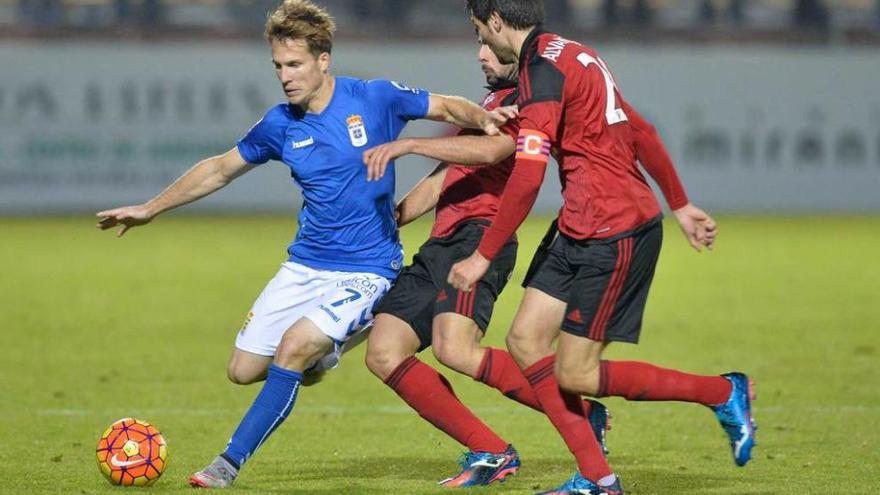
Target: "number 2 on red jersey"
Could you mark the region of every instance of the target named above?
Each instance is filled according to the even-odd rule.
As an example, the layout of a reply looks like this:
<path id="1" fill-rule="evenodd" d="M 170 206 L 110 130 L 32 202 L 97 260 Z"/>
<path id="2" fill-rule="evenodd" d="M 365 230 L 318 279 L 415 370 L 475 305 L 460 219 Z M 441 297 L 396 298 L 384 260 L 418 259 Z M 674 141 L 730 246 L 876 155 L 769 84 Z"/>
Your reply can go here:
<path id="1" fill-rule="evenodd" d="M 606 103 L 605 114 L 607 123 L 611 125 L 627 121 L 627 117 L 625 113 L 622 109 L 617 107 L 616 96 L 615 92 L 617 88 L 609 69 L 601 59 L 593 57 L 586 53 L 581 52 L 576 59 L 587 69 L 591 64 L 595 64 L 601 72 L 605 81 L 606 91 Z"/>

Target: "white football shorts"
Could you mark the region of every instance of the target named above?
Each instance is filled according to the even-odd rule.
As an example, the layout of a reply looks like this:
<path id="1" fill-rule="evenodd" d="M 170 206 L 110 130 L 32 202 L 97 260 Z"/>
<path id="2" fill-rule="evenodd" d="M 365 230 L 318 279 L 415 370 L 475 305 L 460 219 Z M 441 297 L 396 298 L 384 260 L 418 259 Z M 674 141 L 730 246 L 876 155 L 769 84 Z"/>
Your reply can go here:
<path id="1" fill-rule="evenodd" d="M 389 279 L 373 273 L 345 272 L 316 270 L 295 262 L 283 262 L 277 274 L 269 282 L 255 302 L 237 336 L 235 345 L 238 349 L 264 356 L 274 356 L 278 345 L 285 332 L 299 319 L 306 317 L 336 344 L 334 351 L 323 357 L 313 369 L 321 370 L 336 367 L 348 339 L 358 343 L 364 339 L 352 337 L 364 331 L 373 323 L 372 309 L 381 297 L 388 292 L 392 284 Z"/>

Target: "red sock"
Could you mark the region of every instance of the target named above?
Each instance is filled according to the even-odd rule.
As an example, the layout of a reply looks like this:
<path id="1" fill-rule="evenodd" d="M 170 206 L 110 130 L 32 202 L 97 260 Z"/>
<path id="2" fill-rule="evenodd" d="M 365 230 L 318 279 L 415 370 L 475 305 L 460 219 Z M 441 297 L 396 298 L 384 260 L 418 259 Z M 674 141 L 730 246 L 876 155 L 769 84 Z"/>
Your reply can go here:
<path id="1" fill-rule="evenodd" d="M 554 371 L 554 355 L 542 359 L 523 371 L 545 412 L 551 422 L 560 434 L 577 461 L 580 472 L 585 478 L 595 482 L 604 477 L 610 475 L 612 471 L 606 460 L 587 420 L 583 400 L 577 395 L 566 393 L 559 388 Z"/>
<path id="2" fill-rule="evenodd" d="M 449 382 L 432 367 L 411 356 L 405 360 L 386 378 L 385 383 L 390 387 L 421 416 L 436 427 L 473 451 L 499 453 L 506 450 L 508 444 L 477 418 L 455 395 Z"/>
<path id="3" fill-rule="evenodd" d="M 728 380 L 720 376 L 701 376 L 664 368 L 641 362 L 629 361 L 603 361 L 600 366 L 600 383 L 597 397 L 620 396 L 633 401 L 680 401 L 700 403 L 708 406 L 721 404 L 728 400 L 732 385 Z"/>
<path id="4" fill-rule="evenodd" d="M 533 390 L 511 355 L 506 351 L 493 348 L 487 348 L 476 375 L 474 379 L 498 390 L 507 397 L 542 413 L 544 412 Z M 589 415 L 592 406 L 589 401 L 584 400 L 585 415 Z"/>
<path id="5" fill-rule="evenodd" d="M 540 412 L 543 411 L 534 392 L 513 358 L 508 352 L 499 349 L 487 348 L 485 352 L 478 371 L 474 379 L 498 390 L 505 396 Z"/>

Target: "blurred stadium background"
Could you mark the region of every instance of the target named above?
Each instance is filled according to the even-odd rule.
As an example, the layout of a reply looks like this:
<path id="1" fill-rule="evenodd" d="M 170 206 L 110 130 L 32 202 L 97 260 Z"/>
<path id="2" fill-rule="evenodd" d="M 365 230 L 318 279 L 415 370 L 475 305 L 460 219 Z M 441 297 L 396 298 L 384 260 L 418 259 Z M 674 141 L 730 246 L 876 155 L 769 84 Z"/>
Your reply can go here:
<path id="1" fill-rule="evenodd" d="M 880 94 L 880 0 L 547 0 L 548 26 L 598 48 L 615 72 L 625 96 L 659 128 L 695 201 L 715 212 L 880 212 Z M 86 210 L 147 199 L 201 157 L 224 151 L 281 96 L 261 36 L 265 13 L 274 6 L 274 0 L 0 0 L 0 126 L 0 214 L 54 213 Z M 334 52 L 334 73 L 396 79 L 411 86 L 478 99 L 483 93 L 472 30 L 459 0 L 330 0 L 324 2 L 341 26 Z M 193 208 L 212 210 L 286 210 L 299 204 L 282 166 L 271 166 L 253 173 Z M 405 192 L 432 164 L 407 159 L 398 167 L 399 193 Z M 558 183 L 551 169 L 537 209 L 551 212 L 558 204 Z M 428 124 L 411 126 L 408 134 L 438 134 L 443 129 Z"/>
<path id="2" fill-rule="evenodd" d="M 876 0 L 546 0 L 547 15 L 559 26 L 606 31 L 621 28 L 649 29 L 651 36 L 680 35 L 686 37 L 703 36 L 742 39 L 758 36 L 771 39 L 801 39 L 806 35 L 816 38 L 875 39 L 880 25 L 880 6 Z M 247 34 L 251 28 L 260 26 L 264 19 L 262 13 L 274 7 L 273 0 L 3 0 L 0 24 L 18 34 L 39 34 L 48 28 L 62 32 L 107 31 L 113 32 L 128 31 L 155 37 L 179 31 L 228 36 Z M 429 28 L 435 37 L 442 32 L 459 33 L 463 31 L 460 2 L 423 0 L 328 0 L 323 2 L 346 27 L 349 34 L 379 34 L 383 37 L 421 35 Z"/>
<path id="3" fill-rule="evenodd" d="M 282 99 L 261 30 L 272 0 L 0 0 L 0 318 L 8 329 L 0 359 L 0 459 L 0 493 L 113 493 L 94 467 L 93 441 L 110 422 L 126 415 L 141 416 L 161 427 L 171 443 L 172 466 L 155 491 L 186 494 L 185 477 L 217 452 L 259 387 L 236 388 L 223 375 L 232 337 L 253 299 L 283 259 L 300 199 L 284 167 L 273 163 L 250 173 L 215 195 L 117 241 L 93 229 L 95 210 L 147 200 L 202 157 L 226 151 L 271 106 Z M 611 455 L 631 494 L 880 493 L 875 467 L 880 465 L 880 389 L 877 385 L 880 272 L 876 257 L 880 222 L 880 0 L 547 0 L 548 27 L 598 48 L 615 73 L 624 95 L 659 128 L 694 202 L 720 217 L 721 239 L 712 256 L 697 256 L 688 249 L 671 221 L 647 316 L 643 345 L 613 347 L 611 357 L 642 360 L 707 373 L 739 368 L 754 374 L 761 394 L 755 412 L 761 426 L 756 461 L 745 471 L 733 469 L 717 425 L 703 409 L 679 405 L 608 402 L 615 415 Z M 238 484 L 254 493 L 442 493 L 432 482 L 449 474 L 460 448 L 414 414 L 361 366 L 362 348 L 298 405 L 293 418 Z M 460 0 L 324 0 L 339 23 L 333 71 L 365 78 L 380 77 L 477 100 L 483 93 L 473 31 Z M 447 372 L 458 393 L 498 430 L 511 435 L 528 463 L 517 479 L 486 493 L 532 493 L 570 476 L 571 463 L 550 425 L 461 376 Z M 499 347 L 514 314 L 527 261 L 560 201 L 555 167 L 550 167 L 535 217 L 523 225 L 518 269 L 497 305 L 487 343 Z M 434 164 L 409 158 L 398 163 L 398 194 L 403 195 Z M 428 220 L 401 231 L 410 256 L 430 231 Z M 416 123 L 406 130 L 411 135 L 441 134 L 443 126 Z"/>

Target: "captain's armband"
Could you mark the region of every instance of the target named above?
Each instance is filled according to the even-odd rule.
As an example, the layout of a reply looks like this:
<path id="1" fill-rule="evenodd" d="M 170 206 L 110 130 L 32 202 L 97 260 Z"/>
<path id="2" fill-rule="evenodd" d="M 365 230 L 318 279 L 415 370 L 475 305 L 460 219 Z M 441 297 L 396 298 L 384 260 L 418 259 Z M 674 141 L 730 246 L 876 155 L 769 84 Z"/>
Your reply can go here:
<path id="1" fill-rule="evenodd" d="M 517 137 L 516 151 L 515 160 L 526 160 L 537 161 L 543 164 L 548 163 L 550 155 L 551 143 L 548 135 L 540 131 L 529 129 L 521 129 Z"/>

